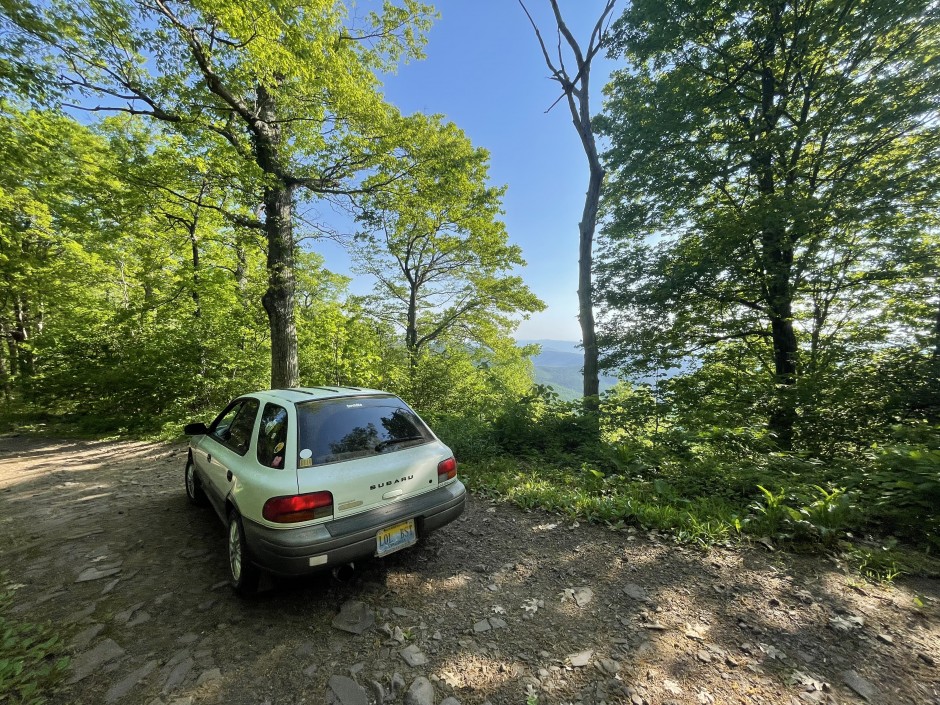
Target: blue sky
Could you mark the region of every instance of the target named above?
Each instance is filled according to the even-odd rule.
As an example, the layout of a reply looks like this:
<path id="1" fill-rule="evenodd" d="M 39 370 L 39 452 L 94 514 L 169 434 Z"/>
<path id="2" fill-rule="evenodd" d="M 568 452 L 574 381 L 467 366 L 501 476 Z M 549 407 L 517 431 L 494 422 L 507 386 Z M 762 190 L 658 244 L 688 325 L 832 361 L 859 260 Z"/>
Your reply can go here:
<path id="1" fill-rule="evenodd" d="M 475 145 L 490 150 L 492 183 L 509 185 L 504 201 L 505 221 L 512 241 L 521 246 L 528 266 L 520 273 L 532 290 L 548 304 L 547 310 L 520 324 L 517 338 L 581 339 L 576 315 L 578 228 L 588 176 L 587 163 L 566 105 L 560 102 L 548 115 L 545 111 L 559 95 L 558 85 L 551 79 L 529 22 L 516 0 L 439 0 L 435 4 L 441 16 L 430 32 L 425 61 L 410 63 L 385 81 L 386 96 L 404 112 L 442 113 L 465 131 Z M 579 41 L 585 44 L 604 3 L 598 0 L 561 0 L 562 14 Z M 555 45 L 554 23 L 548 0 L 527 0 L 527 4 L 549 45 Z M 602 90 L 611 64 L 600 54 L 592 71 L 592 110 L 600 112 Z M 321 240 L 314 248 L 326 257 L 327 267 L 343 272 L 349 261 L 339 248 Z M 358 291 L 364 281 L 352 287 Z"/>

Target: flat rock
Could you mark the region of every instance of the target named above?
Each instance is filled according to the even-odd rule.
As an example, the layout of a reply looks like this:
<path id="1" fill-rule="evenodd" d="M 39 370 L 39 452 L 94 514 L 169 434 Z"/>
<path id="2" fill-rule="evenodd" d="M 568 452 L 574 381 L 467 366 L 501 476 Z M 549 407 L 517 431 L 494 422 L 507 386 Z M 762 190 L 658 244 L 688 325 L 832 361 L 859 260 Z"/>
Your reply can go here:
<path id="1" fill-rule="evenodd" d="M 460 701 L 455 698 L 451 696 L 441 701 L 440 705 L 461 705 Z"/>
<path id="2" fill-rule="evenodd" d="M 498 629 L 507 627 L 507 623 L 502 619 L 498 617 L 489 617 L 489 623 L 493 629 Z"/>
<path id="3" fill-rule="evenodd" d="M 129 694 L 134 687 L 141 681 L 152 673 L 158 665 L 159 661 L 153 660 L 148 662 L 139 668 L 133 671 L 120 681 L 111 686 L 104 696 L 107 703 L 113 703 Z"/>
<path id="4" fill-rule="evenodd" d="M 162 691 L 164 693 L 169 693 L 183 683 L 195 664 L 192 658 L 187 657 L 174 666 L 165 680 Z"/>
<path id="5" fill-rule="evenodd" d="M 649 630 L 662 631 L 667 630 L 666 626 L 659 622 L 644 622 L 639 625 L 643 628 Z"/>
<path id="6" fill-rule="evenodd" d="M 101 666 L 120 657 L 125 653 L 124 649 L 111 639 L 104 639 L 92 649 L 81 654 L 73 660 L 73 674 L 67 683 L 71 684 L 79 682 L 93 673 Z"/>
<path id="7" fill-rule="evenodd" d="M 127 623 L 127 627 L 133 627 L 149 621 L 151 617 L 149 613 L 145 611 L 139 611 L 134 617 L 131 621 Z"/>
<path id="8" fill-rule="evenodd" d="M 593 600 L 594 595 L 593 590 L 589 587 L 582 587 L 575 589 L 573 597 L 578 607 L 583 608 Z"/>
<path id="9" fill-rule="evenodd" d="M 386 692 L 382 684 L 376 680 L 370 680 L 369 684 L 373 692 L 377 705 L 382 705 L 386 699 Z"/>
<path id="10" fill-rule="evenodd" d="M 830 627 L 837 631 L 848 632 L 856 629 L 860 629 L 864 626 L 865 622 L 864 618 L 858 616 L 850 615 L 846 617 L 837 616 L 830 618 L 829 623 Z"/>
<path id="11" fill-rule="evenodd" d="M 391 695 L 393 699 L 396 699 L 400 693 L 404 690 L 406 684 L 403 677 L 399 672 L 395 672 L 391 678 L 390 685 Z"/>
<path id="12" fill-rule="evenodd" d="M 427 663 L 427 658 L 417 645 L 413 644 L 400 651 L 400 654 L 405 661 L 412 667 L 423 665 Z"/>
<path id="13" fill-rule="evenodd" d="M 96 604 L 94 603 L 88 605 L 82 609 L 75 612 L 62 620 L 62 624 L 67 625 L 77 624 L 79 622 L 85 619 L 93 614 L 96 608 Z"/>
<path id="14" fill-rule="evenodd" d="M 623 587 L 623 593 L 635 600 L 645 602 L 649 600 L 647 593 L 640 585 L 634 583 L 630 583 Z"/>
<path id="15" fill-rule="evenodd" d="M 364 688 L 351 678 L 345 676 L 333 675 L 329 681 L 329 686 L 331 698 L 331 702 L 337 705 L 369 705 L 369 700 L 368 695 Z"/>
<path id="16" fill-rule="evenodd" d="M 427 678 L 423 677 L 419 677 L 414 680 L 405 695 L 404 701 L 405 705 L 434 705 L 435 694 L 433 686 Z"/>
<path id="17" fill-rule="evenodd" d="M 144 604 L 143 602 L 139 602 L 114 615 L 114 621 L 119 624 L 124 624 L 128 623 L 136 611 L 140 609 Z"/>
<path id="18" fill-rule="evenodd" d="M 115 575 L 120 572 L 121 568 L 119 567 L 102 568 L 94 567 L 89 567 L 82 571 L 74 582 L 78 583 L 96 580 Z"/>
<path id="19" fill-rule="evenodd" d="M 841 674 L 843 682 L 852 690 L 864 699 L 871 702 L 874 698 L 876 693 L 874 686 L 869 682 L 863 678 L 855 670 L 849 670 Z"/>
<path id="20" fill-rule="evenodd" d="M 103 624 L 96 623 L 89 626 L 73 638 L 72 645 L 77 649 L 83 649 L 87 647 L 95 637 L 97 637 L 104 628 Z"/>
<path id="21" fill-rule="evenodd" d="M 584 667 L 589 663 L 594 651 L 589 649 L 567 655 L 567 659 L 573 667 Z"/>
<path id="22" fill-rule="evenodd" d="M 473 631 L 476 633 L 480 633 L 488 631 L 492 628 L 490 623 L 488 619 L 484 619 L 477 622 L 473 625 Z"/>
<path id="23" fill-rule="evenodd" d="M 209 682 L 221 679 L 222 676 L 219 668 L 214 668 L 205 671 L 198 676 L 196 683 L 197 687 Z"/>
<path id="24" fill-rule="evenodd" d="M 344 603 L 341 607 L 339 614 L 333 619 L 332 624 L 334 628 L 354 634 L 360 635 L 375 624 L 375 614 L 366 604 L 360 601 L 351 600 Z"/>

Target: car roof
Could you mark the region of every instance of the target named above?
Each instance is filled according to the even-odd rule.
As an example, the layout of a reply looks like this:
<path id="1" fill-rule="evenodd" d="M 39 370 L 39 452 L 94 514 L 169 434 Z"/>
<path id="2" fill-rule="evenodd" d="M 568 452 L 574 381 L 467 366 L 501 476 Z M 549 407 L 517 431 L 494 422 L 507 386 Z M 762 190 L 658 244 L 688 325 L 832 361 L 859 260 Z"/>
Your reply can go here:
<path id="1" fill-rule="evenodd" d="M 355 396 L 388 395 L 395 396 L 390 393 L 384 391 L 360 387 L 329 385 L 328 386 L 298 387 L 265 390 L 254 393 L 253 395 L 295 404 L 320 399 Z"/>

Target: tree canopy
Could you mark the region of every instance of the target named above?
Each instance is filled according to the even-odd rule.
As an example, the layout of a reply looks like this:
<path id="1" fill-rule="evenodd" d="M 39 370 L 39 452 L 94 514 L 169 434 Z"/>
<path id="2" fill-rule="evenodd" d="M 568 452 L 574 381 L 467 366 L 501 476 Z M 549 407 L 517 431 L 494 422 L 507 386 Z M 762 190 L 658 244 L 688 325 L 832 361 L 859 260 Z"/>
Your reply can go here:
<path id="1" fill-rule="evenodd" d="M 799 397 L 798 383 L 851 363 L 852 352 L 888 340 L 900 325 L 890 302 L 937 265 L 936 238 L 938 123 L 940 21 L 934 3 L 834 0 L 822 2 L 635 2 L 612 28 L 611 53 L 626 60 L 607 86 L 604 114 L 595 122 L 611 144 L 605 156 L 609 171 L 603 299 L 609 364 L 645 359 L 659 366 L 721 346 L 747 346 L 754 364 L 768 370 L 768 425 L 782 447 L 789 447 L 801 408 L 808 411 L 811 400 Z"/>

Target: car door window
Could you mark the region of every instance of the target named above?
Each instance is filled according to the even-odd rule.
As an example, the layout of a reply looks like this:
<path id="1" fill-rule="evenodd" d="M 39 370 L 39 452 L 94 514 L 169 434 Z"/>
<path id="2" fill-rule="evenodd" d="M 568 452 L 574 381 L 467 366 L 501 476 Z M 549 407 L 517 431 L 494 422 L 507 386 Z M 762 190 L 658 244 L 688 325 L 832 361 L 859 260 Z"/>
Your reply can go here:
<path id="1" fill-rule="evenodd" d="M 214 422 L 210 432 L 211 437 L 228 447 L 242 456 L 248 451 L 252 432 L 259 405 L 258 401 L 254 399 L 246 399 L 235 402 Z"/>
<path id="2" fill-rule="evenodd" d="M 271 403 L 267 403 L 264 408 L 258 435 L 257 450 L 258 462 L 264 466 L 277 469 L 283 468 L 285 455 L 288 425 L 288 416 L 287 411 L 284 407 Z"/>

